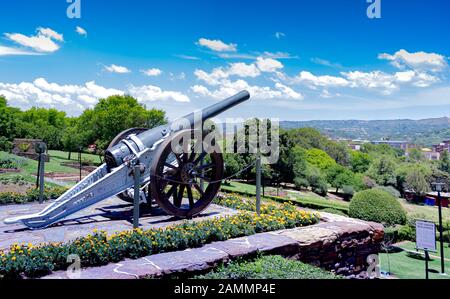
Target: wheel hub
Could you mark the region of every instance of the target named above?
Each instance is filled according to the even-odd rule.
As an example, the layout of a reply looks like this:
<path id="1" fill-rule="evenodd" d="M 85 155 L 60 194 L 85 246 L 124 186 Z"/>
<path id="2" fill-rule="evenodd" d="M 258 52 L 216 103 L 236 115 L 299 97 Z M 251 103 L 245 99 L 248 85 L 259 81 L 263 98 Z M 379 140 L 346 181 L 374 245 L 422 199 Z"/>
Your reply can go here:
<path id="1" fill-rule="evenodd" d="M 197 175 L 197 173 L 195 169 L 195 165 L 192 163 L 187 163 L 182 167 L 181 174 L 181 179 L 183 183 L 190 184 L 194 180 Z"/>

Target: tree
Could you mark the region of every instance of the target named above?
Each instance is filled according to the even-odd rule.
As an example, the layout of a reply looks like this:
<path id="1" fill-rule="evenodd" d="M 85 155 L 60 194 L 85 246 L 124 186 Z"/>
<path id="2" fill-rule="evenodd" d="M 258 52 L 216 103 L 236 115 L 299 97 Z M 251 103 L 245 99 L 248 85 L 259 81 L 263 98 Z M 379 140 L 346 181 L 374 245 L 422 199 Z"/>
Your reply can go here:
<path id="1" fill-rule="evenodd" d="M 71 153 L 76 152 L 87 145 L 83 133 L 82 129 L 79 128 L 80 125 L 78 119 L 74 118 L 69 118 L 67 121 L 67 126 L 62 135 L 61 140 L 62 146 L 64 151 L 68 151 L 68 160 L 71 160 Z"/>
<path id="2" fill-rule="evenodd" d="M 351 151 L 351 163 L 350 161 L 352 171 L 358 173 L 365 173 L 369 168 L 372 161 L 372 159 L 369 154 L 358 151 Z"/>
<path id="3" fill-rule="evenodd" d="M 426 175 L 418 169 L 416 168 L 412 168 L 408 173 L 406 177 L 405 183 L 409 191 L 411 191 L 417 195 L 418 196 L 424 196 L 428 191 L 429 193 L 429 184 L 428 184 Z"/>
<path id="4" fill-rule="evenodd" d="M 344 166 L 348 166 L 350 163 L 351 157 L 350 152 L 346 143 L 342 142 L 338 142 L 328 141 L 326 146 L 325 147 L 324 151 L 339 164 Z"/>
<path id="5" fill-rule="evenodd" d="M 317 193 L 320 195 L 324 196 L 327 194 L 328 188 L 326 179 L 319 169 L 316 167 L 309 165 L 307 169 L 306 175 L 306 179 L 313 192 Z"/>
<path id="6" fill-rule="evenodd" d="M 440 157 L 439 164 L 438 169 L 439 167 L 439 170 L 446 172 L 450 174 L 450 155 L 448 151 L 443 151 Z"/>
<path id="7" fill-rule="evenodd" d="M 416 170 L 421 173 L 427 178 L 431 176 L 432 174 L 432 169 L 429 164 L 425 163 L 404 163 L 400 165 L 396 169 L 395 173 L 396 179 L 396 189 L 400 191 L 402 195 L 404 194 L 407 189 L 409 189 L 409 187 L 407 183 L 407 178 L 410 173 L 414 170 Z"/>
<path id="8" fill-rule="evenodd" d="M 165 112 L 163 111 L 154 109 L 150 110 L 146 110 L 145 106 L 138 103 L 136 99 L 127 95 L 123 96 L 115 95 L 105 99 L 101 99 L 93 109 L 85 110 L 79 119 L 83 125 L 80 129 L 85 131 L 88 143 L 96 143 L 98 148 L 103 150 L 107 147 L 111 140 L 121 132 L 127 129 L 136 127 L 149 128 L 166 123 Z"/>
<path id="9" fill-rule="evenodd" d="M 388 156 L 383 155 L 375 160 L 369 168 L 368 173 L 369 177 L 373 178 L 378 184 L 386 186 L 390 185 L 394 186 L 396 183 L 396 178 L 395 174 L 396 164 L 392 158 Z"/>
<path id="10" fill-rule="evenodd" d="M 335 160 L 328 155 L 325 151 L 315 148 L 311 149 L 306 151 L 306 158 L 307 162 L 321 170 L 325 170 L 330 167 L 336 164 Z"/>
<path id="11" fill-rule="evenodd" d="M 295 146 L 290 153 L 290 158 L 292 167 L 294 174 L 294 184 L 299 188 L 305 188 L 309 187 L 309 183 L 307 179 L 308 164 L 306 160 L 306 150 L 299 146 Z"/>
<path id="12" fill-rule="evenodd" d="M 335 164 L 327 169 L 326 173 L 326 177 L 328 182 L 332 187 L 336 188 L 336 193 L 342 188 L 345 186 L 354 186 L 355 184 L 355 178 L 354 173 L 350 170 L 338 164 Z"/>
<path id="13" fill-rule="evenodd" d="M 7 102 L 6 98 L 0 95 L 0 136 L 3 136 L 10 140 L 14 137 L 16 130 L 17 124 L 17 120 L 18 122 L 17 115 L 21 112 L 18 109 L 10 107 L 7 106 Z"/>
<path id="14" fill-rule="evenodd" d="M 418 162 L 423 161 L 425 158 L 421 151 L 415 148 L 413 148 L 409 150 L 408 155 L 408 159 L 409 161 Z"/>

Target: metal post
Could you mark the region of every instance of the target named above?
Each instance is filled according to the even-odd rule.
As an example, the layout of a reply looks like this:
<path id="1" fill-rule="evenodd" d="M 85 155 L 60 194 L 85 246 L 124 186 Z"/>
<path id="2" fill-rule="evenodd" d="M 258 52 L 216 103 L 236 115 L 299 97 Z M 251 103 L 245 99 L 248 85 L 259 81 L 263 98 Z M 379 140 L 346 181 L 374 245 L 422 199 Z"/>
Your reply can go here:
<path id="1" fill-rule="evenodd" d="M 81 149 L 80 149 L 78 154 L 79 162 L 79 179 L 81 182 L 82 178 L 82 160 L 81 153 Z"/>
<path id="2" fill-rule="evenodd" d="M 41 152 L 39 156 L 39 202 L 41 205 L 44 201 L 44 183 L 45 165 L 44 167 L 45 161 L 45 155 Z"/>
<path id="3" fill-rule="evenodd" d="M 261 198 L 261 159 L 259 155 L 258 156 L 256 160 L 256 211 L 259 217 L 260 214 Z"/>
<path id="4" fill-rule="evenodd" d="M 438 193 L 438 201 L 439 221 L 439 225 L 440 241 L 441 261 L 441 274 L 443 274 L 445 273 L 444 252 L 443 235 L 442 216 L 442 208 L 441 195 L 439 190 Z"/>
<path id="5" fill-rule="evenodd" d="M 140 213 L 139 209 L 140 199 L 140 186 L 141 168 L 139 164 L 138 164 L 134 166 L 134 198 L 133 219 L 133 228 L 135 229 L 139 228 L 139 219 Z"/>
<path id="6" fill-rule="evenodd" d="M 39 152 L 38 165 L 37 172 L 36 185 L 36 189 L 39 188 L 40 173 L 41 163 L 41 158 L 42 154 L 43 153 Z"/>
<path id="7" fill-rule="evenodd" d="M 426 279 L 429 279 L 429 268 L 428 264 L 429 260 L 429 255 L 428 250 L 425 250 L 425 265 Z"/>

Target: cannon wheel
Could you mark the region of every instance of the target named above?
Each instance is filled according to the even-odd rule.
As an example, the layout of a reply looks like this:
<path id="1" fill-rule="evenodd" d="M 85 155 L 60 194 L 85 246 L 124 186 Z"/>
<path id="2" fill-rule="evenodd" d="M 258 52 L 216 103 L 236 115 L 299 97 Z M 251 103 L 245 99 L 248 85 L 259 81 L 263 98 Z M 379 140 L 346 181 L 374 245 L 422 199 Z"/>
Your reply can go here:
<path id="1" fill-rule="evenodd" d="M 210 205 L 219 190 L 223 176 L 223 171 L 224 167 L 222 154 L 217 150 L 203 148 L 201 140 L 196 139 L 193 130 L 187 130 L 176 133 L 161 144 L 156 152 L 150 175 L 151 179 L 150 186 L 152 196 L 160 207 L 169 214 L 182 218 L 190 218 L 199 214 Z M 171 146 L 176 144 L 175 151 Z"/>
<path id="2" fill-rule="evenodd" d="M 108 147 L 108 149 L 109 149 L 115 146 L 121 141 L 129 136 L 133 134 L 137 135 L 147 130 L 149 130 L 145 128 L 131 128 L 122 132 L 115 137 L 111 142 Z M 128 191 L 125 191 L 121 193 L 116 196 L 123 200 L 131 203 L 134 201 L 133 197 L 130 197 L 127 192 Z M 141 186 L 147 190 L 148 186 Z"/>

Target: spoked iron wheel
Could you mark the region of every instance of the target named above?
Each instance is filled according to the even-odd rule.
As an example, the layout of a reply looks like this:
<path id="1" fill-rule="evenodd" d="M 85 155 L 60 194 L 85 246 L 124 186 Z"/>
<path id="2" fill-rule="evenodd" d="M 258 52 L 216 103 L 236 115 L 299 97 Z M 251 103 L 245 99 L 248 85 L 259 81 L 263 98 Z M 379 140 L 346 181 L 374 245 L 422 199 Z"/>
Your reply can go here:
<path id="1" fill-rule="evenodd" d="M 108 149 L 109 149 L 115 146 L 121 141 L 125 139 L 129 136 L 133 134 L 137 135 L 147 130 L 149 130 L 145 128 L 132 128 L 124 131 L 117 135 L 111 142 L 108 147 Z M 132 196 L 131 197 L 128 191 L 133 191 L 132 187 L 131 189 L 125 191 L 117 195 L 120 199 L 125 200 L 124 201 L 132 203 L 134 200 Z M 144 184 L 146 185 L 141 186 L 141 190 L 147 195 L 147 200 L 149 200 L 148 191 L 148 183 Z"/>
<path id="2" fill-rule="evenodd" d="M 186 130 L 177 133 L 163 142 L 158 149 L 151 170 L 151 193 L 157 204 L 167 213 L 182 218 L 190 218 L 199 214 L 209 206 L 219 190 L 223 176 L 223 161 L 222 154 L 217 150 L 212 147 L 208 148 L 204 148 L 202 134 L 195 134 L 195 130 Z"/>

